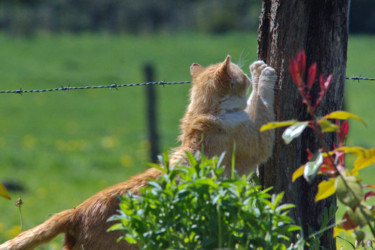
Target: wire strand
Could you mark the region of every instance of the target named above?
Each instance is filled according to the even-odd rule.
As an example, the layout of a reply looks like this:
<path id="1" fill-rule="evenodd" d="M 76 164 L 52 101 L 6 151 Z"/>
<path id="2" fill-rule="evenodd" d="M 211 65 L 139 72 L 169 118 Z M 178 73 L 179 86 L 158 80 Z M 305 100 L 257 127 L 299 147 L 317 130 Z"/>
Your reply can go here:
<path id="1" fill-rule="evenodd" d="M 157 82 L 145 82 L 141 83 L 123 84 L 100 85 L 98 86 L 87 86 L 69 87 L 71 86 L 65 87 L 63 86 L 59 88 L 42 89 L 36 90 L 21 90 L 23 89 L 15 90 L 6 90 L 0 91 L 0 94 L 7 94 L 11 93 L 15 94 L 32 93 L 41 93 L 45 92 L 64 91 L 77 90 L 98 89 L 106 89 L 104 88 L 117 89 L 123 87 L 143 86 L 154 85 L 160 85 L 164 86 L 167 85 L 171 85 L 186 84 L 191 83 L 190 81 L 172 82 L 168 82 L 161 81 Z"/>
<path id="2" fill-rule="evenodd" d="M 0 90 L 0 94 L 13 94 L 34 93 L 42 93 L 46 92 L 65 91 L 76 90 L 99 89 L 105 89 L 107 88 L 112 89 L 116 89 L 124 87 L 142 86 L 155 85 L 162 85 L 163 87 L 166 85 L 176 85 L 187 84 L 191 83 L 191 81 L 169 82 L 160 81 L 158 82 L 144 82 L 140 83 L 124 84 L 116 84 L 92 86 L 85 86 L 69 87 L 71 86 L 65 87 L 64 86 L 57 88 L 44 89 L 22 90 L 22 88 L 18 90 Z M 351 80 L 356 81 L 364 80 L 375 81 L 375 78 L 360 77 L 354 76 L 352 77 L 346 77 L 347 80 Z"/>
<path id="3" fill-rule="evenodd" d="M 352 76 L 354 77 L 346 77 L 347 80 L 353 80 L 353 81 L 357 80 L 359 82 L 361 80 L 367 80 L 374 81 L 375 79 L 375 78 L 371 78 L 361 77 Z"/>

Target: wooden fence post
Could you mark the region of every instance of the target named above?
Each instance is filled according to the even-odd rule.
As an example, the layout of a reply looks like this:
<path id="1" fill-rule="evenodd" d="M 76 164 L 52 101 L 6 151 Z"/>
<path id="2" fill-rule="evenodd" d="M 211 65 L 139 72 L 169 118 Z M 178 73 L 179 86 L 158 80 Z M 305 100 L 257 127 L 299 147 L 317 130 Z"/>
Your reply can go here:
<path id="1" fill-rule="evenodd" d="M 157 122 L 157 102 L 156 98 L 155 89 L 153 85 L 147 85 L 146 88 L 146 101 L 147 105 L 146 109 L 146 113 L 148 124 L 148 137 L 150 144 L 150 155 L 151 161 L 155 163 L 158 161 L 157 156 L 160 152 L 159 153 L 159 148 Z M 145 81 L 149 82 L 154 81 L 154 68 L 152 64 L 146 63 L 144 66 Z"/>

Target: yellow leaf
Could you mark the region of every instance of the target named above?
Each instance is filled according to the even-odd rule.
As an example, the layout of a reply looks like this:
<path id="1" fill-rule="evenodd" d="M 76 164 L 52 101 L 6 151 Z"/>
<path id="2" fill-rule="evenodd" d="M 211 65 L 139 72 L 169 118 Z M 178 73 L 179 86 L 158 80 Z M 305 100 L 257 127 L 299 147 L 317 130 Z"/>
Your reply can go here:
<path id="1" fill-rule="evenodd" d="M 291 121 L 275 122 L 271 122 L 266 124 L 261 127 L 260 131 L 262 132 L 268 130 L 274 129 L 276 128 L 288 126 L 293 125 L 299 122 L 295 120 L 289 120 Z"/>
<path id="2" fill-rule="evenodd" d="M 359 121 L 366 126 L 365 122 L 358 116 L 345 111 L 335 111 L 333 112 L 328 114 L 323 118 L 330 119 L 335 119 L 346 120 L 350 118 L 351 118 L 355 119 Z"/>
<path id="3" fill-rule="evenodd" d="M 325 119 L 322 119 L 320 121 L 319 120 L 320 126 L 323 132 L 335 132 L 340 130 L 338 126 L 339 125 L 334 124 L 329 121 Z"/>
<path id="4" fill-rule="evenodd" d="M 8 192 L 4 186 L 4 185 L 0 183 L 0 196 L 1 196 L 9 200 L 12 198 L 10 197 Z"/>
<path id="5" fill-rule="evenodd" d="M 361 147 L 340 147 L 335 150 L 337 151 L 343 151 L 345 153 L 352 154 L 356 154 L 354 155 L 360 156 L 366 153 L 366 149 Z"/>
<path id="6" fill-rule="evenodd" d="M 365 150 L 364 154 L 358 156 L 354 164 L 353 171 L 357 171 L 367 167 L 374 163 L 375 163 L 375 150 L 374 148 L 372 149 Z"/>
<path id="7" fill-rule="evenodd" d="M 293 175 L 292 176 L 292 182 L 293 182 L 298 178 L 302 176 L 304 172 L 305 166 L 301 166 L 301 167 L 294 171 Z"/>
<path id="8" fill-rule="evenodd" d="M 335 154 L 335 151 L 329 151 L 328 153 L 324 152 L 323 155 L 323 157 L 327 157 Z"/>
<path id="9" fill-rule="evenodd" d="M 356 177 L 359 175 L 359 172 L 355 170 L 352 169 L 350 172 L 350 174 Z"/>
<path id="10" fill-rule="evenodd" d="M 334 238 L 337 237 L 340 232 L 345 232 L 347 233 L 353 231 L 351 230 L 347 230 L 342 227 L 342 225 L 338 225 L 334 227 L 333 232 L 333 236 Z"/>
<path id="11" fill-rule="evenodd" d="M 316 202 L 320 200 L 324 199 L 334 194 L 336 190 L 335 185 L 335 179 L 337 178 L 332 178 L 328 180 L 324 180 L 318 184 L 318 193 L 316 194 L 315 201 Z"/>

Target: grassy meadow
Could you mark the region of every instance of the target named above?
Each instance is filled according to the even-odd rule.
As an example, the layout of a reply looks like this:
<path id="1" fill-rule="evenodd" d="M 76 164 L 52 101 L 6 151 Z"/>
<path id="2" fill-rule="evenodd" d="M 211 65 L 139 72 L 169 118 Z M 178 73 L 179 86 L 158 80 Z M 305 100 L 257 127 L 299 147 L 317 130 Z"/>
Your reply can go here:
<path id="1" fill-rule="evenodd" d="M 112 184 L 126 180 L 130 176 L 146 169 L 145 162 L 149 162 L 145 110 L 145 90 L 141 87 L 109 89 L 27 94 L 0 94 L 0 182 L 9 181 L 19 182 L 25 187 L 25 191 L 11 192 L 12 202 L 0 198 L 0 242 L 19 234 L 20 222 L 18 209 L 14 204 L 19 196 L 23 201 L 22 211 L 24 228 L 28 229 L 40 223 L 56 212 L 73 207 L 94 193 Z M 222 36 L 205 36 L 196 34 L 131 36 L 127 35 L 114 36 L 85 34 L 81 35 L 43 35 L 26 39 L 0 35 L 0 90 L 53 88 L 63 86 L 77 86 L 144 82 L 142 68 L 145 62 L 154 63 L 156 70 L 156 80 L 173 81 L 190 81 L 189 68 L 194 61 L 203 65 L 223 61 L 227 53 L 248 72 L 247 66 L 257 58 L 257 34 L 230 34 Z M 375 82 L 366 81 L 356 82 L 348 81 L 346 85 L 346 106 L 348 110 L 362 117 L 367 123 L 367 129 L 352 121 L 349 144 L 375 148 L 375 101 L 373 97 L 375 92 Z M 177 145 L 178 125 L 186 107 L 189 85 L 157 86 L 158 104 L 158 115 L 161 149 L 169 149 Z M 351 36 L 349 43 L 347 75 L 358 75 L 375 77 L 375 37 Z M 368 168 L 362 173 L 367 182 L 375 183 L 375 169 Z M 59 249 L 60 237 L 48 247 Z"/>

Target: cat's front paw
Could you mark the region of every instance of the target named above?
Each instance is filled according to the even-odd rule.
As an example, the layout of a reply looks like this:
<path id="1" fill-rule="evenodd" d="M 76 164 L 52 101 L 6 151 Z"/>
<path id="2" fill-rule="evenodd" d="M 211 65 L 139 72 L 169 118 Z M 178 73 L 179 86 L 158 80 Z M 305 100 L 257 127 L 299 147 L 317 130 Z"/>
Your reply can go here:
<path id="1" fill-rule="evenodd" d="M 263 61 L 259 60 L 254 62 L 250 65 L 250 70 L 252 77 L 253 85 L 257 85 L 259 81 L 259 78 L 262 72 L 267 66 L 267 64 Z"/>
<path id="2" fill-rule="evenodd" d="M 261 73 L 259 81 L 259 84 L 264 86 L 271 87 L 273 88 L 276 82 L 277 78 L 277 76 L 276 72 L 273 68 L 266 65 L 267 67 L 264 68 Z"/>

